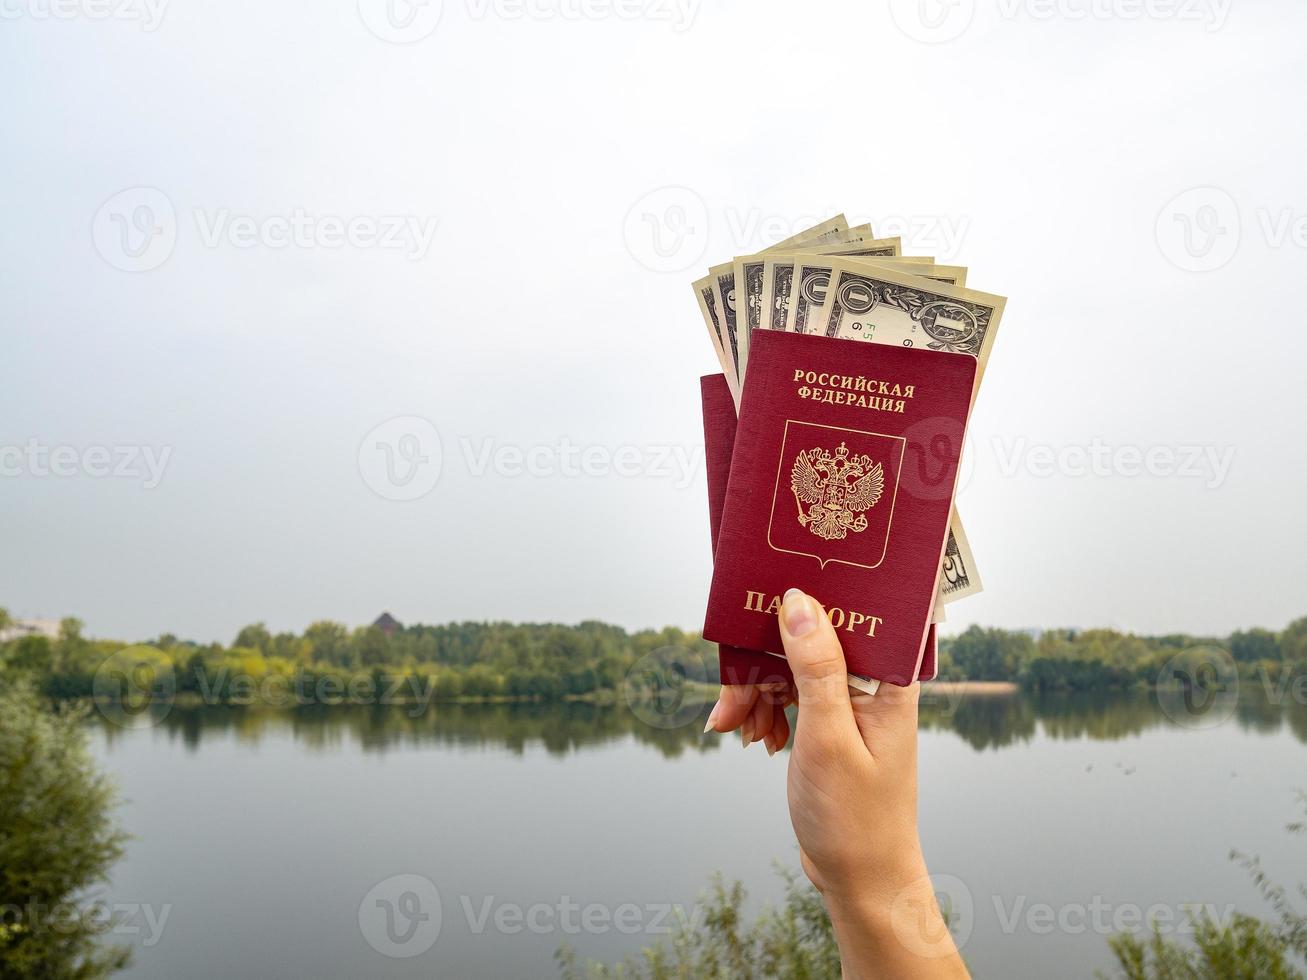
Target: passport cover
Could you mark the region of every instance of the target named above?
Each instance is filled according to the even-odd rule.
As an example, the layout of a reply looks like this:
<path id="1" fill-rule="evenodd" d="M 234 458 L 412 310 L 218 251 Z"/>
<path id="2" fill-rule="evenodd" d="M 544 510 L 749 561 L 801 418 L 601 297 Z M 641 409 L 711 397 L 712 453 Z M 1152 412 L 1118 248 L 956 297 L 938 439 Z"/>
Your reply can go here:
<path id="1" fill-rule="evenodd" d="M 724 374 L 703 376 L 700 380 L 704 432 L 711 543 L 715 554 L 726 495 L 737 425 L 737 418 L 733 398 Z M 725 685 L 737 685 L 792 681 L 792 674 L 785 659 L 775 655 L 719 644 L 719 681 Z M 933 680 L 937 670 L 937 645 L 936 628 L 933 623 L 929 629 L 927 643 L 918 680 Z"/>
<path id="2" fill-rule="evenodd" d="M 838 631 L 850 672 L 903 686 L 934 669 L 923 661 L 931 645 L 930 619 L 977 363 L 974 357 L 944 350 L 883 345 L 811 335 L 759 331 L 745 384 L 721 521 L 704 636 L 711 641 L 748 650 L 781 651 L 776 613 L 785 590 L 796 585 L 823 603 Z"/>
<path id="3" fill-rule="evenodd" d="M 703 376 L 700 381 L 703 418 L 711 542 L 715 554 L 726 495 L 737 422 L 734 400 L 724 374 Z M 725 685 L 737 685 L 782 682 L 792 683 L 793 675 L 785 659 L 775 655 L 719 644 L 719 668 L 720 682 Z"/>

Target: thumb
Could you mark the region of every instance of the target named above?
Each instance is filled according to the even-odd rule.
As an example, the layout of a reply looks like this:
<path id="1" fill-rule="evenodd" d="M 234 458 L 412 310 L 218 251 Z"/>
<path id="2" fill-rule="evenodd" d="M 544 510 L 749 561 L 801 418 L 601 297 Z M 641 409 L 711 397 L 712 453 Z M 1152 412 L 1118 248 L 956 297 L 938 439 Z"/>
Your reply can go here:
<path id="1" fill-rule="evenodd" d="M 798 589 L 791 589 L 785 594 L 780 614 L 780 630 L 786 657 L 794 675 L 802 720 L 815 724 L 828 734 L 857 734 L 847 682 L 847 668 L 836 633 L 826 613 L 815 600 Z M 800 728 L 812 731 L 808 724 L 801 723 Z"/>

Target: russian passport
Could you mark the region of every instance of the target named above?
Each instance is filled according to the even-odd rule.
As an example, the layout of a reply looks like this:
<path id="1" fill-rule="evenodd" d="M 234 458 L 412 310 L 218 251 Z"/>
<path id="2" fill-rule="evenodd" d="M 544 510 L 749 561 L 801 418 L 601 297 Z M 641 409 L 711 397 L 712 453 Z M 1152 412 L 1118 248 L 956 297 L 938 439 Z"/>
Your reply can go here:
<path id="1" fill-rule="evenodd" d="M 714 570 L 703 635 L 720 646 L 722 683 L 760 683 L 791 679 L 781 654 L 778 614 L 785 590 L 796 586 L 821 602 L 839 635 L 853 685 L 873 692 L 878 681 L 901 685 L 934 676 L 936 649 L 931 619 L 977 370 L 976 357 L 913 347 L 871 344 L 810 334 L 757 331 L 736 419 L 734 403 L 721 375 L 701 381 L 714 555 Z"/>

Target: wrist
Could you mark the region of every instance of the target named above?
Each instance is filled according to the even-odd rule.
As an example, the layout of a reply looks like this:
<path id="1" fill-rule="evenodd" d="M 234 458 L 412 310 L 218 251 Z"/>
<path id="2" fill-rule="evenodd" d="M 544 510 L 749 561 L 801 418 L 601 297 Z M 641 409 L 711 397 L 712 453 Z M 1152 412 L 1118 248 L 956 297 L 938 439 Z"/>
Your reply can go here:
<path id="1" fill-rule="evenodd" d="M 868 923 L 877 918 L 887 918 L 890 907 L 906 892 L 918 889 L 924 880 L 928 885 L 928 873 L 924 858 L 918 848 L 899 852 L 892 863 L 880 865 L 874 869 L 868 868 L 855 878 L 834 884 L 822 894 L 833 922 Z"/>
<path id="2" fill-rule="evenodd" d="M 832 890 L 824 896 L 847 978 L 913 975 L 966 976 L 921 853 L 917 851 L 907 854 L 891 869 L 885 869 L 861 885 Z"/>

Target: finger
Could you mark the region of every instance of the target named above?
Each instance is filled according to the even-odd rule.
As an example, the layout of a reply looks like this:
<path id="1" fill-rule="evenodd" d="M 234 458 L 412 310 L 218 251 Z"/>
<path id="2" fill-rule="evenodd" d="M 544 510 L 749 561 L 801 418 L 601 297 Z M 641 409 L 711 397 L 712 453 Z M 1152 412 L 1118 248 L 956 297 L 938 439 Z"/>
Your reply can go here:
<path id="1" fill-rule="evenodd" d="M 760 693 L 757 685 L 723 685 L 720 690 L 718 700 L 709 716 L 704 732 L 715 731 L 722 733 L 730 732 L 740 727 L 751 714 Z"/>
<path id="2" fill-rule="evenodd" d="M 767 741 L 767 746 L 769 754 L 773 755 L 787 745 L 790 735 L 790 724 L 783 704 L 775 704 L 774 709 L 774 718 L 771 731 Z"/>
<path id="3" fill-rule="evenodd" d="M 883 759 L 901 758 L 908 760 L 914 759 L 917 735 L 920 683 L 904 687 L 882 683 L 876 695 L 853 699 L 853 710 L 856 724 L 865 744 L 874 758 Z"/>
<path id="4" fill-rule="evenodd" d="M 764 739 L 770 732 L 773 720 L 773 700 L 761 691 L 760 695 L 755 703 L 752 713 L 742 730 L 742 742 L 746 748 L 754 742 Z"/>
<path id="5" fill-rule="evenodd" d="M 816 601 L 797 589 L 790 589 L 785 595 L 780 615 L 781 635 L 786 656 L 792 670 L 804 721 L 800 728 L 800 738 L 812 737 L 841 741 L 857 735 L 847 684 L 847 670 L 841 647 L 828 617 Z"/>

